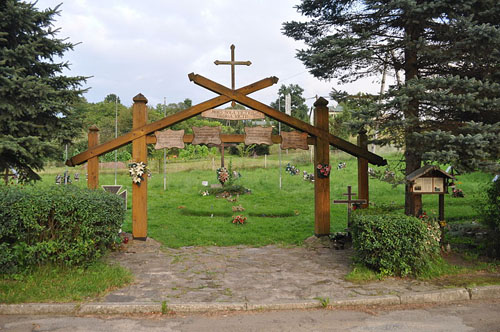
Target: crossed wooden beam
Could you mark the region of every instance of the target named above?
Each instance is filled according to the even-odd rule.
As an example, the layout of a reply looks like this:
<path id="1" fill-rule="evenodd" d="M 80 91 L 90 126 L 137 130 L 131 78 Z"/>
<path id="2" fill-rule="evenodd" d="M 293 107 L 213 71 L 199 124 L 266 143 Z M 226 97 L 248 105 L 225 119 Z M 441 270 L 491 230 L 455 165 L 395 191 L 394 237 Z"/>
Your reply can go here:
<path id="1" fill-rule="evenodd" d="M 331 145 L 352 155 L 366 159 L 370 163 L 381 166 L 386 165 L 387 161 L 381 157 L 345 140 L 317 128 L 305 122 L 287 115 L 253 99 L 246 95 L 268 87 L 278 82 L 278 78 L 274 77 L 269 77 L 235 90 L 230 89 L 211 80 L 200 75 L 192 73 L 187 76 L 194 83 L 218 94 L 219 96 L 193 106 L 187 109 L 146 125 L 140 128 L 135 129 L 128 133 L 102 144 L 98 145 L 72 157 L 66 161 L 66 165 L 71 166 L 79 165 L 94 157 L 104 154 L 127 144 L 140 137 L 154 133 L 154 132 L 173 125 L 202 113 L 203 111 L 220 106 L 230 101 L 236 101 L 246 106 L 261 112 L 274 119 L 316 137 L 320 137 L 328 141 Z"/>

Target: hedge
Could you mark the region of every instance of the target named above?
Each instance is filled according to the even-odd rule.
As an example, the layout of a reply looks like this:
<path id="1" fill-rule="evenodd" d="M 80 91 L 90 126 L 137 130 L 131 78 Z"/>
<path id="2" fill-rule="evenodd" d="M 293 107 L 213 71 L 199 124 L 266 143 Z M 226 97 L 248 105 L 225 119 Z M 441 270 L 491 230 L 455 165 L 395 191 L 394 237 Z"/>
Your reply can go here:
<path id="1" fill-rule="evenodd" d="M 107 248 L 111 247 L 118 239 L 118 232 L 124 220 L 125 213 L 122 199 L 116 195 L 99 190 L 81 189 L 71 185 L 45 188 L 34 186 L 23 187 L 17 186 L 0 187 L 0 273 L 17 273 L 37 265 L 48 263 L 52 263 L 60 265 L 83 265 L 91 263 L 103 255 Z"/>
<path id="2" fill-rule="evenodd" d="M 353 213 L 351 226 L 353 245 L 355 252 L 354 260 L 384 275 L 404 276 L 417 274 L 425 269 L 439 253 L 440 228 L 437 222 L 398 214 L 376 214 L 364 210 Z"/>

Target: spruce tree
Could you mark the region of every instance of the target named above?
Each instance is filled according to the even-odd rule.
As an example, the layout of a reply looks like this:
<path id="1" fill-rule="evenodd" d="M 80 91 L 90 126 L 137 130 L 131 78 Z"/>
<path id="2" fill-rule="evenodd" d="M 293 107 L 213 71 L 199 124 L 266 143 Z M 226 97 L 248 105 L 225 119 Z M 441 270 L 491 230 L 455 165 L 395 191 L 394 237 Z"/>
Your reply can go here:
<path id="1" fill-rule="evenodd" d="M 21 181 L 31 181 L 41 179 L 35 172 L 42 170 L 47 158 L 54 157 L 60 146 L 70 141 L 74 134 L 82 130 L 71 106 L 84 91 L 80 87 L 86 78 L 81 76 L 69 77 L 62 74 L 64 70 L 69 68 L 68 63 L 60 60 L 66 51 L 73 49 L 74 45 L 63 39 L 55 38 L 59 30 L 53 28 L 54 17 L 59 14 L 58 8 L 42 10 L 37 9 L 34 4 L 16 0 L 2 0 L 0 4 L 0 172 L 9 172 L 13 169 L 17 171 Z M 64 156 L 58 156 L 60 160 Z"/>
<path id="2" fill-rule="evenodd" d="M 390 70 L 394 76 L 397 84 L 354 114 L 364 125 L 372 128 L 372 133 L 377 133 L 377 142 L 381 144 L 393 144 L 404 148 L 405 174 L 409 174 L 426 162 L 450 163 L 457 168 L 467 171 L 480 169 L 494 172 L 499 170 L 500 141 L 500 8 L 496 0 L 389 0 L 383 1 L 361 0 L 304 0 L 296 7 L 300 13 L 309 18 L 307 22 L 286 22 L 283 29 L 285 35 L 305 42 L 308 48 L 298 51 L 297 56 L 314 76 L 323 79 L 337 78 L 342 82 L 351 82 L 367 76 L 380 76 L 383 71 Z M 420 202 L 410 194 L 406 187 L 406 214 L 416 214 Z"/>

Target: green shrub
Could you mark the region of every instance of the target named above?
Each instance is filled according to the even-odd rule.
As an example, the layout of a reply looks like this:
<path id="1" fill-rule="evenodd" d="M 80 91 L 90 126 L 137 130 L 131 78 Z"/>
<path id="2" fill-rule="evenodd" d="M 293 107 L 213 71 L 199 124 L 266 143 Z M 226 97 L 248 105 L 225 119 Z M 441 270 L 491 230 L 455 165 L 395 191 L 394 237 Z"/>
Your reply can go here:
<path id="1" fill-rule="evenodd" d="M 500 257 L 500 180 L 497 181 L 493 182 L 487 187 L 485 195 L 486 195 L 485 205 L 481 207 L 479 211 L 482 223 L 488 226 L 491 229 L 486 240 L 486 252 L 489 256 Z"/>
<path id="2" fill-rule="evenodd" d="M 0 273 L 14 273 L 22 271 L 36 265 L 51 263 L 62 265 L 83 265 L 93 262 L 103 254 L 105 250 L 113 245 L 117 239 L 117 235 L 124 219 L 123 200 L 118 196 L 99 190 L 80 189 L 75 186 L 68 185 L 43 188 L 35 186 L 29 187 L 5 186 L 0 188 Z"/>
<path id="3" fill-rule="evenodd" d="M 439 253 L 439 247 L 440 231 L 437 223 L 409 216 L 394 214 L 373 214 L 365 210 L 354 212 L 351 228 L 356 261 L 384 275 L 392 275 L 399 276 L 416 275 L 427 267 Z"/>
<path id="4" fill-rule="evenodd" d="M 500 231 L 500 180 L 497 180 L 489 185 L 486 190 L 486 203 L 480 211 L 483 223 L 489 226 L 492 230 Z"/>

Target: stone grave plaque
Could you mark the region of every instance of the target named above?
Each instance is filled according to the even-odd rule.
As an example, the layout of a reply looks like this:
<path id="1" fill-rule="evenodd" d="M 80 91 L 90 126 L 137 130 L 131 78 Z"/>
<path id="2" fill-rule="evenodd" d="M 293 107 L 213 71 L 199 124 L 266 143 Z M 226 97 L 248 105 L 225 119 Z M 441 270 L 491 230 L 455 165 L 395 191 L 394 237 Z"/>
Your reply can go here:
<path id="1" fill-rule="evenodd" d="M 184 148 L 184 140 L 183 142 L 184 134 L 184 130 L 172 130 L 168 129 L 163 131 L 156 131 L 155 134 L 157 141 L 154 149 L 172 148 L 174 147 L 182 149 Z"/>
<path id="2" fill-rule="evenodd" d="M 249 109 L 211 109 L 201 113 L 201 116 L 204 117 L 217 119 L 236 120 L 264 119 L 265 115 L 261 112 Z"/>
<path id="3" fill-rule="evenodd" d="M 256 127 L 245 127 L 245 142 L 243 142 L 247 145 L 256 144 L 261 144 L 272 145 L 272 140 L 271 136 L 272 132 L 272 127 L 264 127 L 258 126 Z"/>
<path id="4" fill-rule="evenodd" d="M 192 143 L 193 145 L 200 144 L 210 144 L 219 145 L 222 143 L 220 137 L 221 127 L 214 127 L 205 126 L 201 127 L 193 127 L 194 137 Z"/>
<path id="5" fill-rule="evenodd" d="M 122 191 L 120 194 L 117 195 L 120 197 L 124 200 L 124 207 L 126 211 L 127 207 L 127 194 L 128 196 L 127 190 Z"/>
<path id="6" fill-rule="evenodd" d="M 309 148 L 307 141 L 308 134 L 304 132 L 290 131 L 292 132 L 281 132 L 282 141 L 281 145 L 281 149 L 299 149 L 308 150 Z"/>
<path id="7" fill-rule="evenodd" d="M 121 190 L 122 186 L 120 185 L 102 185 L 103 190 L 104 190 L 111 193 L 116 194 Z"/>

